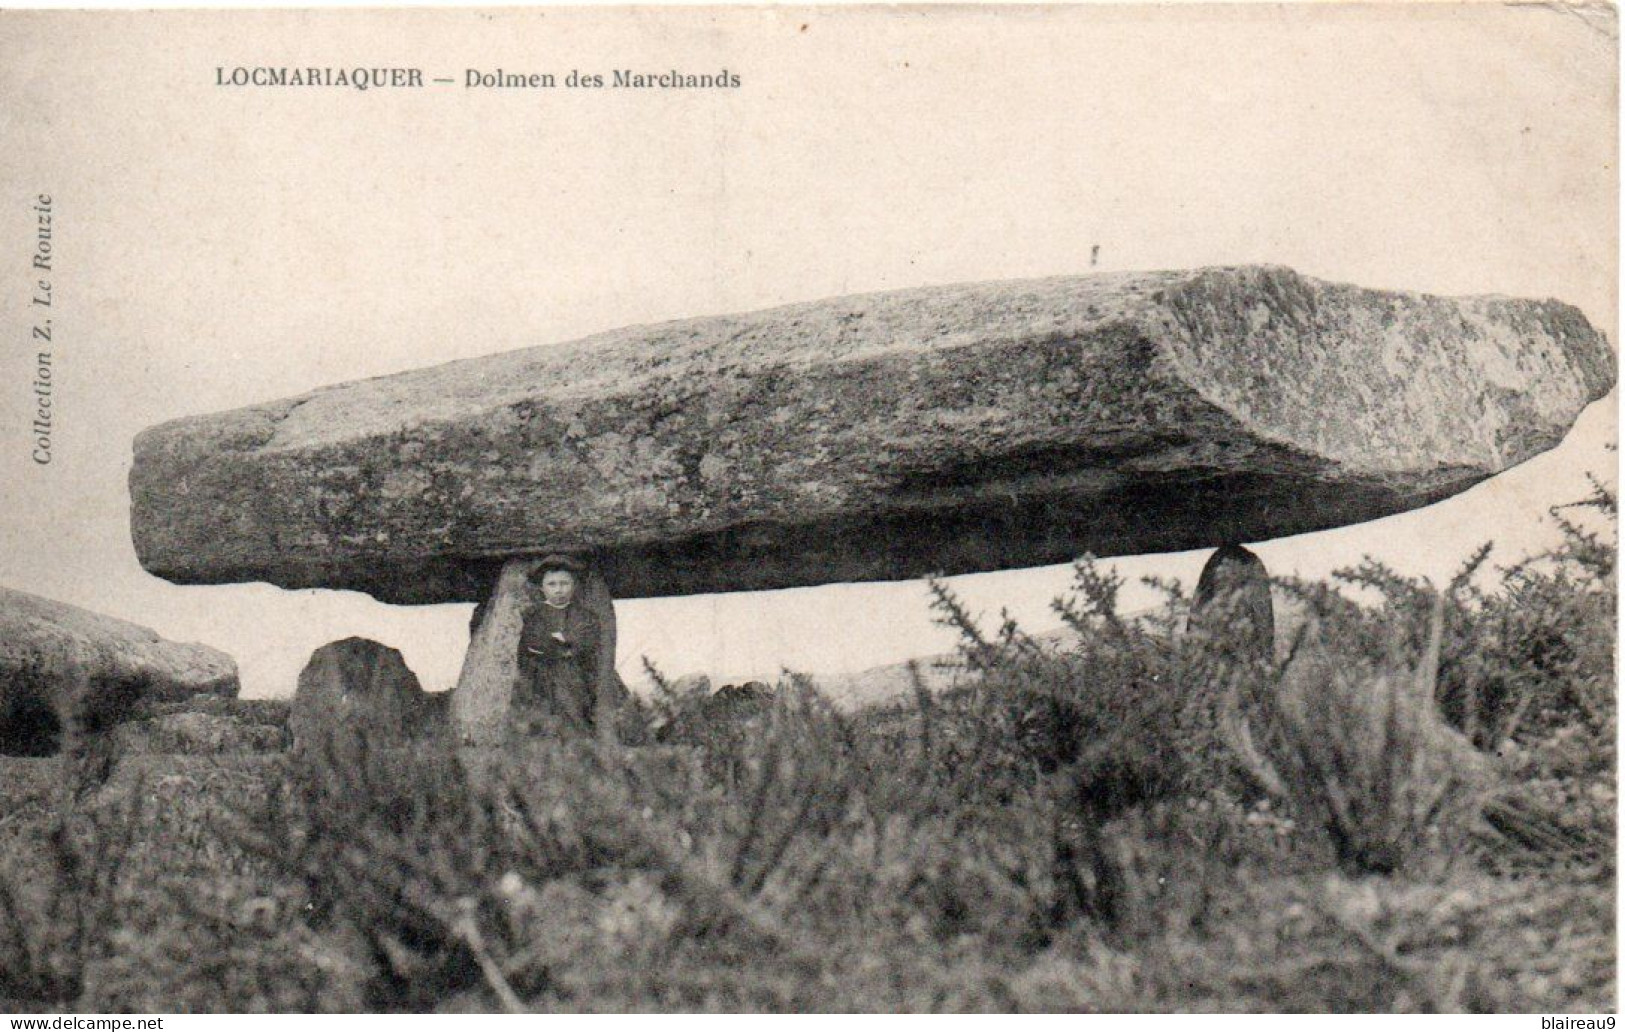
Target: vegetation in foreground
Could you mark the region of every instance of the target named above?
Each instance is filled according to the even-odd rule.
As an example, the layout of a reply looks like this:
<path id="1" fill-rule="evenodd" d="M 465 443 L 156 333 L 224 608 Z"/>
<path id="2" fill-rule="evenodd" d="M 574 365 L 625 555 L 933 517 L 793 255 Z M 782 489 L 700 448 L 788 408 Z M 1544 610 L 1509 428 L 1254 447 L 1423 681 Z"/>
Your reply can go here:
<path id="1" fill-rule="evenodd" d="M 787 676 L 770 704 L 694 721 L 698 700 L 664 695 L 640 714 L 649 743 L 613 750 L 547 739 L 481 753 L 434 742 L 397 750 L 337 739 L 320 760 L 183 758 L 108 784 L 91 803 L 53 805 L 48 785 L 10 777 L 0 818 L 0 1007 L 28 1010 L 572 1010 L 1597 1011 L 1614 1009 L 1616 500 L 1602 489 L 1580 506 L 1606 518 L 1600 533 L 1557 511 L 1567 542 L 1552 554 L 1491 574 L 1483 552 L 1440 591 L 1369 562 L 1324 584 L 1284 583 L 1313 614 L 1284 659 L 1233 655 L 1223 643 L 1175 634 L 1185 602 L 1174 585 L 1160 617 L 1128 622 L 1116 614 L 1117 581 L 1086 560 L 1059 612 L 1080 632 L 1075 648 L 1043 647 L 1009 624 L 986 632 L 938 585 L 936 607 L 963 635 L 963 675 L 954 691 L 855 716 L 838 714 L 805 681 Z"/>

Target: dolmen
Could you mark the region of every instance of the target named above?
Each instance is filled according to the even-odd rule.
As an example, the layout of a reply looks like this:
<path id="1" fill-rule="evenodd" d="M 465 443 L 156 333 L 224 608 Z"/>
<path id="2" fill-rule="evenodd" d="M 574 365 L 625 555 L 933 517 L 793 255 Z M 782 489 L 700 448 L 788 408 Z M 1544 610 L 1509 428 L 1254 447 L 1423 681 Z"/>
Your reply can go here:
<path id="1" fill-rule="evenodd" d="M 1436 296 L 1323 282 L 1274 265 L 1051 278 L 911 289 L 637 327 L 321 389 L 301 396 L 157 425 L 136 437 L 130 481 L 133 543 L 146 570 L 180 584 L 244 582 L 360 590 L 389 603 L 487 602 L 492 641 L 511 636 L 519 574 L 502 569 L 553 551 L 585 558 L 603 599 L 765 589 L 1031 567 L 1075 559 L 1235 545 L 1366 521 L 1437 502 L 1558 444 L 1583 408 L 1613 387 L 1613 350 L 1575 307 L 1553 300 Z M 488 681 L 503 649 L 493 644 L 479 666 Z"/>

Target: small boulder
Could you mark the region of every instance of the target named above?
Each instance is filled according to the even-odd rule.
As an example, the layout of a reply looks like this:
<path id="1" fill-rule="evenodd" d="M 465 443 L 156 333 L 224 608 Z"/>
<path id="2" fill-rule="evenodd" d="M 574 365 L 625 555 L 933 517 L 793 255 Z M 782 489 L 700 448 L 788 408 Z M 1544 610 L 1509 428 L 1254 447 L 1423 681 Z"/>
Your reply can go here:
<path id="1" fill-rule="evenodd" d="M 397 745 L 423 733 L 432 706 L 399 651 L 369 639 L 354 637 L 327 644 L 316 650 L 299 677 L 289 722 L 296 753 L 322 748 L 336 734 L 359 737 L 374 745 Z"/>
<path id="2" fill-rule="evenodd" d="M 771 709 L 775 696 L 774 690 L 764 682 L 756 681 L 725 685 L 713 691 L 708 677 L 701 676 L 680 678 L 673 686 L 668 719 L 655 730 L 655 740 L 663 744 L 698 744 L 705 741 L 719 742 L 724 741 L 740 746 L 746 733 L 759 727 Z"/>
<path id="3" fill-rule="evenodd" d="M 668 687 L 672 696 L 679 698 L 685 698 L 690 696 L 707 697 L 712 694 L 712 683 L 708 675 L 696 673 L 691 673 L 680 676 L 671 682 Z"/>
<path id="4" fill-rule="evenodd" d="M 281 752 L 290 744 L 288 703 L 284 700 L 215 700 L 206 705 L 168 704 L 152 707 L 143 715 L 119 725 L 112 733 L 118 753 L 207 755 Z"/>
<path id="5" fill-rule="evenodd" d="M 727 684 L 712 694 L 706 703 L 706 712 L 718 719 L 747 720 L 759 717 L 766 713 L 772 703 L 774 696 L 773 689 L 763 681 L 754 680 L 738 684 Z"/>

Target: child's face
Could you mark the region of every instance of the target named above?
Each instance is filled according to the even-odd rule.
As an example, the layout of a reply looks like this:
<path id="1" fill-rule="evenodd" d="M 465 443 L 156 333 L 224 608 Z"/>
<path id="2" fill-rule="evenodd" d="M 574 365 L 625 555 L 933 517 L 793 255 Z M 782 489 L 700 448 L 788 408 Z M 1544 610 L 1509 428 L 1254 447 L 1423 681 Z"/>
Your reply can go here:
<path id="1" fill-rule="evenodd" d="M 541 583 L 542 593 L 546 601 L 555 605 L 563 605 L 571 601 L 575 588 L 575 576 L 568 571 L 558 570 L 546 572 Z"/>

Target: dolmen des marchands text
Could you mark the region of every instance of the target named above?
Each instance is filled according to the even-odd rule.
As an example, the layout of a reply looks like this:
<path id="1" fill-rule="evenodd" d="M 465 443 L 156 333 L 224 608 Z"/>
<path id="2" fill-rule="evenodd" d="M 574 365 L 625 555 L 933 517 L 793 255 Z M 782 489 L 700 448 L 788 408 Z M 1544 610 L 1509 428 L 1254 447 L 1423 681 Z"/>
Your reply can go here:
<path id="1" fill-rule="evenodd" d="M 1438 297 L 1321 282 L 1279 267 L 1241 267 L 972 284 L 858 296 L 627 329 L 318 390 L 300 397 L 166 423 L 138 435 L 131 478 L 133 540 L 144 568 L 177 583 L 255 582 L 361 590 L 390 603 L 486 600 L 504 560 L 554 550 L 590 556 L 616 598 L 731 591 L 1036 566 L 1096 555 L 1147 553 L 1255 541 L 1374 519 L 1440 500 L 1553 446 L 1614 381 L 1612 348 L 1576 308 L 1556 301 Z"/>

